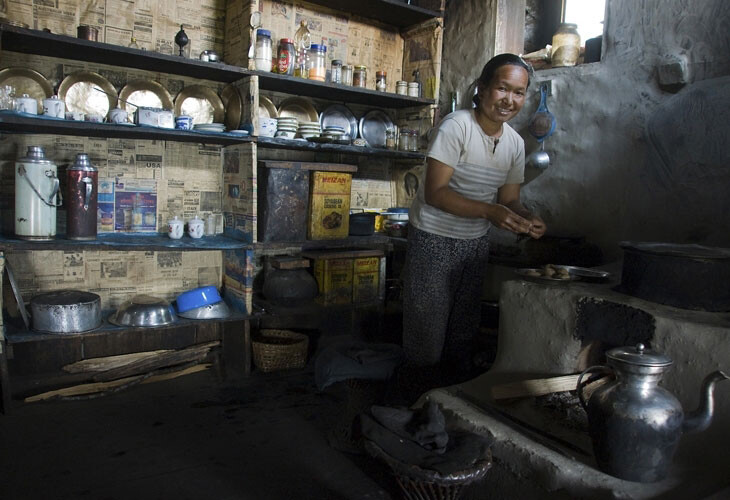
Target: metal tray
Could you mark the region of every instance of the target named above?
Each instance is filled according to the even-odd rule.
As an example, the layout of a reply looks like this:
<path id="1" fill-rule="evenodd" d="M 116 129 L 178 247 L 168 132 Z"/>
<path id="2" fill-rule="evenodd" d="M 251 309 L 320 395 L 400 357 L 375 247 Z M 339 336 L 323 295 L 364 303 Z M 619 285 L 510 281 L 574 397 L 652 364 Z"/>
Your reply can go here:
<path id="1" fill-rule="evenodd" d="M 225 109 L 225 118 L 224 122 L 228 130 L 238 130 L 241 124 L 242 112 L 242 100 L 240 92 L 233 84 L 230 84 L 223 88 L 220 97 Z"/>
<path id="2" fill-rule="evenodd" d="M 346 106 L 339 104 L 334 104 L 324 109 L 320 115 L 319 123 L 322 131 L 323 131 L 328 127 L 339 127 L 349 134 L 351 140 L 358 138 L 358 121 L 350 110 Z"/>
<path id="3" fill-rule="evenodd" d="M 210 123 L 223 123 L 225 116 L 225 112 L 223 104 L 220 98 L 214 90 L 208 87 L 201 85 L 192 85 L 184 88 L 176 95 L 174 110 L 175 116 L 188 115 L 193 117 L 193 123 L 197 124 Z M 183 112 L 183 107 L 188 99 L 194 102 L 186 106 L 185 112 Z M 206 102 L 209 106 L 205 105 Z"/>
<path id="4" fill-rule="evenodd" d="M 386 130 L 395 130 L 394 125 L 390 118 L 385 112 L 376 109 L 368 112 L 360 119 L 359 126 L 359 133 L 362 138 L 366 140 L 368 146 L 376 148 L 384 148 L 386 143 Z"/>
<path id="5" fill-rule="evenodd" d="M 542 268 L 525 268 L 517 269 L 515 272 L 522 277 L 540 282 L 563 283 L 574 281 L 603 282 L 608 280 L 611 275 L 609 272 L 574 266 L 560 265 L 552 265 L 553 268 L 560 269 L 564 269 L 568 271 L 570 275 L 570 279 L 562 279 L 543 276 L 531 276 L 528 272 L 535 271 L 540 272 Z"/>
<path id="6" fill-rule="evenodd" d="M 39 104 L 38 110 L 43 110 L 43 99 L 53 96 L 53 88 L 46 78 L 40 73 L 32 69 L 21 67 L 10 67 L 0 70 L 0 85 L 9 85 L 13 86 L 17 97 L 27 94 L 37 100 Z"/>
<path id="7" fill-rule="evenodd" d="M 109 111 L 117 107 L 117 90 L 106 78 L 96 73 L 88 71 L 77 71 L 67 76 L 60 84 L 58 90 L 58 96 L 65 104 L 67 110 L 82 112 L 88 115 L 94 114 L 106 117 Z M 100 89 L 106 97 L 99 92 L 95 88 Z"/>
<path id="8" fill-rule="evenodd" d="M 258 118 L 278 118 L 278 112 L 275 106 L 272 101 L 268 97 L 260 95 L 259 97 Z"/>
<path id="9" fill-rule="evenodd" d="M 291 97 L 282 101 L 278 109 L 278 117 L 292 117 L 297 118 L 298 122 L 318 122 L 319 118 L 318 114 L 312 103 L 309 99 L 300 97 Z"/>

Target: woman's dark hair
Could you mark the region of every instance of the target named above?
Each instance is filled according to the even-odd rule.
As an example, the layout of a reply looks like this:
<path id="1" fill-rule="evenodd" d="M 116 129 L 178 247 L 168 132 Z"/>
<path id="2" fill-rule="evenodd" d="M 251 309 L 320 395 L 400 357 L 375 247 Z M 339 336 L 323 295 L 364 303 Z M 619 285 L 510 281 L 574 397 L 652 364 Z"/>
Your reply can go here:
<path id="1" fill-rule="evenodd" d="M 477 86 L 481 85 L 485 86 L 489 85 L 498 69 L 503 66 L 510 65 L 518 66 L 523 68 L 527 71 L 528 77 L 528 82 L 527 86 L 529 87 L 530 79 L 532 72 L 532 68 L 520 57 L 514 54 L 508 53 L 504 53 L 496 56 L 489 60 L 484 67 L 477 81 Z M 476 93 L 473 98 L 474 103 L 478 105 L 479 101 L 479 97 Z"/>

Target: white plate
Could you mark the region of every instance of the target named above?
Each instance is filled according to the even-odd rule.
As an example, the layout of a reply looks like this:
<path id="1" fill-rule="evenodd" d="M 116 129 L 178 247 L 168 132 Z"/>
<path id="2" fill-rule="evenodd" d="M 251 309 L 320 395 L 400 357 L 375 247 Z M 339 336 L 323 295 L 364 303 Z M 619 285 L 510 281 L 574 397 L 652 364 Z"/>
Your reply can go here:
<path id="1" fill-rule="evenodd" d="M 246 136 L 250 135 L 249 134 L 249 131 L 245 130 L 230 130 L 229 133 L 237 135 Z"/>

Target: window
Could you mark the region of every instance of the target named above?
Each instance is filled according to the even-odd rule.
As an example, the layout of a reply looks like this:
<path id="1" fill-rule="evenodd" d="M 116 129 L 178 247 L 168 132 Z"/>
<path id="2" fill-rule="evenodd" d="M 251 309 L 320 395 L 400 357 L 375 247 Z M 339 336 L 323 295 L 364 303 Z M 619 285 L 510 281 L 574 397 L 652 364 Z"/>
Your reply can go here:
<path id="1" fill-rule="evenodd" d="M 564 5 L 563 22 L 576 24 L 583 44 L 588 39 L 603 35 L 603 24 L 605 9 L 605 0 L 564 0 Z"/>

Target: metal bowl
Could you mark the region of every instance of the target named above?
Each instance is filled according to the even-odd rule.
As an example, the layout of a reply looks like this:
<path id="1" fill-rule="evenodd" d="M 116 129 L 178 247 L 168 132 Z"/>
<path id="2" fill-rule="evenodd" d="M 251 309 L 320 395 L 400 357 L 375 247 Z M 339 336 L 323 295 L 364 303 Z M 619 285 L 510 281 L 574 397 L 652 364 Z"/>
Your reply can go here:
<path id="1" fill-rule="evenodd" d="M 118 326 L 147 327 L 154 327 L 167 325 L 175 322 L 177 319 L 174 309 L 170 303 L 166 300 L 146 295 L 138 295 L 120 305 L 116 312 L 109 317 L 109 322 Z"/>
<path id="2" fill-rule="evenodd" d="M 230 317 L 230 309 L 224 301 L 221 301 L 214 304 L 210 304 L 195 308 L 178 314 L 181 317 L 189 319 L 220 319 Z"/>

